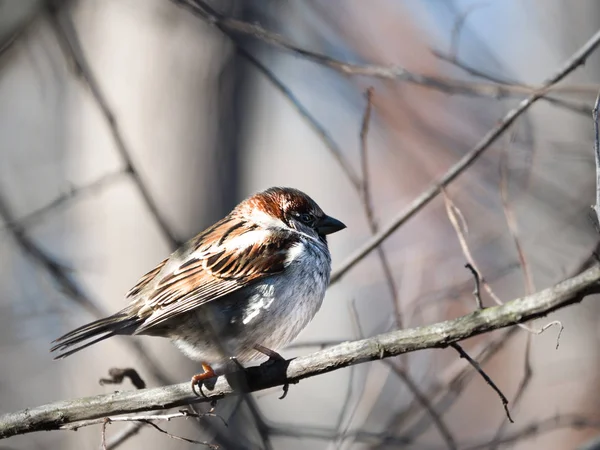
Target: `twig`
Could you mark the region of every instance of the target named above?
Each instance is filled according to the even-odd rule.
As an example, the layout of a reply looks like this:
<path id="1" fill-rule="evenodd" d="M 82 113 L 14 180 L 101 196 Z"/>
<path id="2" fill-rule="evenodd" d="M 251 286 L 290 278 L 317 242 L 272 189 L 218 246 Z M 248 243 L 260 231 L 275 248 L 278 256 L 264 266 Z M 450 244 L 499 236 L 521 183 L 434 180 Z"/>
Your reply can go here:
<path id="1" fill-rule="evenodd" d="M 493 74 L 488 73 L 475 68 L 456 58 L 450 55 L 447 55 L 435 49 L 431 49 L 432 54 L 440 59 L 449 63 L 469 74 L 473 76 L 485 79 L 502 85 L 511 86 L 520 86 L 534 90 L 533 87 L 511 80 L 501 78 Z M 567 100 L 553 96 L 547 94 L 542 100 L 554 106 L 559 107 L 588 117 L 590 108 L 589 104 L 582 102 L 576 102 L 571 100 Z"/>
<path id="2" fill-rule="evenodd" d="M 524 360 L 524 370 L 523 377 L 517 389 L 517 391 L 512 402 L 511 401 L 513 410 L 518 406 L 532 378 L 533 374 L 530 357 L 531 351 L 531 342 L 532 336 L 529 332 L 526 336 L 526 342 Z M 490 446 L 490 450 L 494 450 L 498 447 L 507 422 L 503 420 L 498 427 L 492 442 Z"/>
<path id="3" fill-rule="evenodd" d="M 586 93 L 591 89 L 597 90 L 597 86 L 570 86 L 553 88 L 544 85 L 534 88 L 518 86 L 501 85 L 494 83 L 478 83 L 444 77 L 428 76 L 411 72 L 400 66 L 381 66 L 369 64 L 355 64 L 338 60 L 322 54 L 301 48 L 280 35 L 269 31 L 259 25 L 230 18 L 218 13 L 202 0 L 173 0 L 176 4 L 184 6 L 194 14 L 199 16 L 208 24 L 216 27 L 229 37 L 240 35 L 250 36 L 266 44 L 289 52 L 295 55 L 348 76 L 364 76 L 390 80 L 402 81 L 428 87 L 445 93 L 462 95 L 491 97 L 497 99 L 510 96 L 538 95 L 543 96 L 550 90 L 559 90 L 563 92 L 582 92 Z"/>
<path id="4" fill-rule="evenodd" d="M 458 207 L 454 204 L 449 196 L 443 190 L 444 196 L 444 200 L 448 217 L 457 235 L 463 254 L 468 262 L 478 273 L 480 272 L 468 245 L 465 235 L 458 223 L 457 216 L 461 217 L 464 222 L 464 218 Z M 563 327 L 561 321 L 553 321 L 538 330 L 522 323 L 517 325 L 531 333 L 538 334 L 538 335 L 544 332 L 550 326 L 555 325 L 559 325 L 560 329 L 557 338 L 557 348 L 562 329 Z M 480 274 L 480 280 L 484 288 L 490 297 L 499 305 L 503 304 L 502 300 L 497 296 L 485 279 Z"/>
<path id="5" fill-rule="evenodd" d="M 420 388 L 408 371 L 391 359 L 385 359 L 381 361 L 389 367 L 396 376 L 404 383 L 415 399 L 415 403 L 421 406 L 431 418 L 434 424 L 437 428 L 443 440 L 445 441 L 448 448 L 453 449 L 457 448 L 456 442 L 446 423 L 429 400 L 426 394 Z M 354 302 L 351 302 L 351 316 L 355 325 L 359 332 L 359 337 L 363 338 L 364 334 L 361 327 L 358 314 Z"/>
<path id="6" fill-rule="evenodd" d="M 107 450 L 113 450 L 118 447 L 132 437 L 138 434 L 140 430 L 144 425 L 143 423 L 139 422 L 131 422 L 129 425 L 113 435 L 111 439 L 107 440 L 106 446 Z"/>
<path id="7" fill-rule="evenodd" d="M 600 102 L 600 91 L 596 98 L 596 99 L 592 113 L 593 117 L 594 127 L 594 137 L 595 135 L 594 144 L 595 163 L 596 169 L 596 204 L 592 207 L 596 213 L 597 219 L 600 225 L 600 141 L 599 132 L 598 117 L 598 113 Z"/>
<path id="8" fill-rule="evenodd" d="M 434 408 L 442 414 L 449 410 L 469 384 L 476 374 L 469 363 L 464 363 L 461 358 L 457 359 L 438 376 L 438 380 L 432 384 L 426 394 Z M 405 409 L 394 416 L 390 422 L 386 425 L 386 429 L 395 429 L 402 426 L 402 435 L 413 441 L 426 432 L 431 424 L 428 413 L 424 411 L 419 411 L 414 406 Z M 517 327 L 513 327 L 483 343 L 471 351 L 482 366 L 498 353 L 518 331 Z"/>
<path id="9" fill-rule="evenodd" d="M 361 125 L 360 136 L 360 155 L 362 179 L 360 194 L 365 213 L 371 232 L 376 233 L 378 228 L 376 222 L 370 190 L 370 183 L 368 159 L 368 146 L 367 141 L 372 110 L 373 87 L 366 90 L 366 105 Z M 418 403 L 427 411 L 449 449 L 457 449 L 456 443 L 452 434 L 442 418 L 431 404 L 407 371 L 390 360 L 386 360 L 386 363 L 408 388 Z M 378 247 L 377 251 L 383 270 L 387 285 L 389 286 L 395 318 L 395 324 L 397 328 L 402 328 L 402 317 L 398 292 L 387 257 L 382 247 Z"/>
<path id="10" fill-rule="evenodd" d="M 76 431 L 84 427 L 96 425 L 98 424 L 118 422 L 137 422 L 160 421 L 170 421 L 177 418 L 192 418 L 211 417 L 220 419 L 226 426 L 228 426 L 227 422 L 220 416 L 214 413 L 202 413 L 202 414 L 191 412 L 187 410 L 182 410 L 175 413 L 161 414 L 151 414 L 130 416 L 118 417 L 107 417 L 81 421 L 65 425 L 58 428 L 61 430 L 69 430 Z"/>
<path id="11" fill-rule="evenodd" d="M 360 189 L 361 182 L 352 167 L 344 156 L 342 150 L 322 124 L 313 116 L 307 108 L 296 96 L 276 75 L 254 56 L 242 46 L 242 44 L 230 36 L 232 40 L 236 43 L 239 54 L 249 61 L 252 65 L 270 81 L 274 87 L 286 97 L 297 112 L 306 122 L 322 141 L 351 183 L 356 190 Z"/>
<path id="12" fill-rule="evenodd" d="M 455 342 L 450 344 L 456 351 L 460 354 L 461 358 L 465 358 L 475 369 L 482 377 L 491 388 L 497 393 L 501 400 L 507 417 L 510 422 L 514 423 L 509 411 L 508 406 L 508 400 L 501 391 L 496 385 L 493 381 L 483 370 L 477 362 L 468 355 L 460 345 Z"/>
<path id="13" fill-rule="evenodd" d="M 158 431 L 164 434 L 173 439 L 200 445 L 203 445 L 215 450 L 219 448 L 218 446 L 205 441 L 200 441 L 187 438 L 179 436 L 172 434 L 161 428 L 153 422 L 146 420 L 140 420 L 143 422 L 148 425 L 149 425 Z"/>
<path id="14" fill-rule="evenodd" d="M 366 105 L 361 124 L 360 137 L 360 155 L 362 182 L 358 191 L 361 198 L 363 207 L 371 233 L 376 234 L 378 229 L 378 225 L 374 213 L 374 209 L 370 189 L 370 182 L 368 158 L 368 136 L 372 111 L 373 95 L 373 87 L 366 90 Z M 381 264 L 385 279 L 390 291 L 392 306 L 394 312 L 394 316 L 397 328 L 403 328 L 402 314 L 398 294 L 398 289 L 394 278 L 392 274 L 391 266 L 383 248 L 379 247 L 377 253 Z"/>
<path id="15" fill-rule="evenodd" d="M 72 201 L 86 195 L 97 192 L 125 175 L 126 171 L 121 171 L 112 172 L 104 175 L 89 184 L 77 187 L 72 187 L 47 204 L 20 218 L 17 222 L 23 227 L 26 228 L 31 226 L 47 214 L 67 205 Z"/>
<path id="16" fill-rule="evenodd" d="M 103 450 L 107 450 L 106 441 L 106 428 L 108 423 L 110 423 L 110 419 L 108 418 L 103 418 L 101 424 L 102 422 L 101 435 L 101 446 Z"/>
<path id="17" fill-rule="evenodd" d="M 560 81 L 576 68 L 585 62 L 587 58 L 600 44 L 600 31 L 598 31 L 557 70 L 543 84 L 541 89 L 535 92 L 507 114 L 499 123 L 482 138 L 480 142 L 468 152 L 443 175 L 420 195 L 404 210 L 400 213 L 350 256 L 332 274 L 331 280 L 332 284 L 338 281 L 353 267 L 391 235 L 395 230 L 411 218 L 439 194 L 442 189 L 453 181 L 463 172 L 508 129 L 513 122 L 533 105 L 553 85 Z"/>
<path id="18" fill-rule="evenodd" d="M 365 96 L 366 100 L 366 104 L 362 120 L 360 132 L 360 157 L 362 177 L 361 188 L 361 196 L 363 200 L 364 207 L 367 218 L 372 228 L 376 229 L 376 224 L 373 209 L 372 201 L 370 193 L 370 181 L 368 159 L 368 136 L 372 110 L 373 95 L 374 89 L 371 87 L 366 90 Z"/>
<path id="19" fill-rule="evenodd" d="M 519 238 L 518 226 L 515 214 L 509 201 L 508 184 L 508 145 L 503 150 L 500 157 L 500 191 L 503 210 L 509 231 L 514 243 L 523 273 L 526 295 L 535 292 L 535 287 L 532 274 Z"/>
<path id="20" fill-rule="evenodd" d="M 506 86 L 518 86 L 535 90 L 535 88 L 516 81 L 505 78 L 479 70 L 458 59 L 458 41 L 466 20 L 469 15 L 478 8 L 487 4 L 482 3 L 472 4 L 465 12 L 460 14 L 453 27 L 448 55 L 435 49 L 431 49 L 432 54 L 440 59 L 449 63 L 469 74 L 473 76 Z M 581 114 L 589 115 L 589 106 L 584 103 L 579 103 L 547 95 L 542 100 L 559 107 Z"/>
<path id="21" fill-rule="evenodd" d="M 456 342 L 497 329 L 534 319 L 581 300 L 586 296 L 600 291 L 600 265 L 596 264 L 580 274 L 534 294 L 501 305 L 479 310 L 455 319 L 413 329 L 397 330 L 370 338 L 346 343 L 295 359 L 247 369 L 246 374 L 248 391 L 258 391 L 326 373 L 356 364 L 429 348 L 443 348 Z M 237 392 L 230 386 L 225 376 L 220 376 L 211 391 L 204 390 L 204 397 L 199 397 L 190 392 L 189 382 L 157 388 L 114 393 L 79 399 L 63 401 L 0 416 L 0 438 L 37 431 L 55 429 L 72 422 L 122 414 L 155 410 L 202 402 L 210 402 Z"/>
<path id="22" fill-rule="evenodd" d="M 343 403 L 338 416 L 335 427 L 336 431 L 340 436 L 340 441 L 344 439 L 352 422 L 352 421 L 360 403 L 356 402 L 348 417 L 346 425 L 343 431 L 340 431 L 344 421 L 345 414 L 349 407 L 352 398 L 354 378 L 356 371 L 356 366 L 351 366 L 349 376 L 348 383 Z M 351 300 L 348 304 L 348 306 L 353 328 L 353 335 L 354 339 L 359 339 L 364 337 L 358 314 L 356 307 L 355 301 Z M 364 394 L 364 383 L 363 385 L 362 393 Z"/>
<path id="23" fill-rule="evenodd" d="M 482 309 L 484 308 L 481 297 L 480 290 L 480 276 L 478 272 L 475 268 L 471 263 L 467 263 L 464 267 L 470 270 L 474 278 L 475 287 L 474 288 L 473 294 L 475 298 L 478 309 Z"/>
<path id="24" fill-rule="evenodd" d="M 307 108 L 296 96 L 274 73 L 249 51 L 243 45 L 243 41 L 239 39 L 234 34 L 228 33 L 226 29 L 222 28 L 217 26 L 237 47 L 237 52 L 252 65 L 270 81 L 274 87 L 288 99 L 293 107 L 322 141 L 341 168 L 355 189 L 359 191 L 361 183 L 354 170 L 344 156 L 342 150 L 322 124 L 313 116 Z M 216 13 L 209 5 L 203 5 L 204 8 L 211 13 Z M 178 4 L 181 0 L 172 0 Z"/>
<path id="25" fill-rule="evenodd" d="M 65 272 L 60 264 L 33 241 L 26 233 L 23 227 L 16 221 L 9 208 L 7 201 L 0 196 L 0 217 L 4 222 L 6 228 L 26 255 L 30 257 L 34 263 L 43 268 L 54 280 L 65 295 L 81 307 L 97 318 L 105 315 L 101 308 L 94 302 L 84 294 L 82 290 Z"/>
<path id="26" fill-rule="evenodd" d="M 59 13 L 54 7 L 50 6 L 50 21 L 54 28 L 58 41 L 66 59 L 72 61 L 71 65 L 77 78 L 83 82 L 90 91 L 93 98 L 105 119 L 111 132 L 117 150 L 124 164 L 126 172 L 130 174 L 144 202 L 157 224 L 162 234 L 172 248 L 177 248 L 182 244 L 172 232 L 151 195 L 149 190 L 141 176 L 121 133 L 119 124 L 102 91 L 98 82 L 85 57 L 83 50 L 80 45 L 78 35 L 68 15 L 63 13 L 59 18 Z"/>

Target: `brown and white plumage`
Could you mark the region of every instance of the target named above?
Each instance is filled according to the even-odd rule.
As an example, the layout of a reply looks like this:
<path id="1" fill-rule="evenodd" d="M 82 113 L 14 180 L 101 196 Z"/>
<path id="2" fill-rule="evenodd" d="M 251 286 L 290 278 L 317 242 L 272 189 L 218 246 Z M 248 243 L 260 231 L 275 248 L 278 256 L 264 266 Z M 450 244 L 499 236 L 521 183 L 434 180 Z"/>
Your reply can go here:
<path id="1" fill-rule="evenodd" d="M 290 188 L 270 188 L 243 201 L 227 216 L 188 242 L 140 279 L 127 295 L 131 303 L 118 313 L 83 326 L 57 339 L 51 351 L 62 351 L 56 358 L 64 357 L 111 336 L 141 334 L 168 337 L 188 356 L 207 364 L 218 365 L 233 355 L 243 362 L 255 359 L 258 355 L 254 347 L 258 345 L 275 350 L 290 342 L 312 318 L 320 307 L 330 276 L 330 257 L 325 235 L 345 228 L 342 223 L 324 214 L 317 204 L 304 193 Z"/>

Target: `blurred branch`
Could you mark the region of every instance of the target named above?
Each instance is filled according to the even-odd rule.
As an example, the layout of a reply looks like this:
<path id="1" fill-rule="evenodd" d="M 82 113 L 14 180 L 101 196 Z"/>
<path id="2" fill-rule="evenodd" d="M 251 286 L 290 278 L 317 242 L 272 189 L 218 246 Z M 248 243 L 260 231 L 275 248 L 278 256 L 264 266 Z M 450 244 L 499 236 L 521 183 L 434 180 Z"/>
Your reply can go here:
<path id="1" fill-rule="evenodd" d="M 462 359 L 457 359 L 450 367 L 444 370 L 442 374 L 438 374 L 437 380 L 428 390 L 426 394 L 434 408 L 441 414 L 445 413 L 460 398 L 460 394 L 465 390 L 471 380 L 475 378 L 476 373 L 468 363 L 463 363 Z M 427 411 L 420 411 L 416 408 L 420 405 L 415 404 L 397 413 L 387 425 L 386 429 L 395 429 L 400 426 L 405 430 L 401 434 L 412 442 L 425 433 L 431 424 Z M 517 332 L 519 328 L 513 327 L 506 330 L 500 335 L 481 343 L 477 348 L 471 351 L 481 367 L 503 348 Z M 379 444 L 373 450 L 383 448 Z"/>
<path id="2" fill-rule="evenodd" d="M 369 88 L 366 93 L 366 105 L 362 120 L 360 135 L 360 157 L 362 177 L 361 187 L 358 191 L 369 227 L 370 231 L 373 235 L 377 233 L 378 229 L 378 225 L 375 216 L 371 193 L 371 189 L 368 160 L 368 136 L 372 111 L 373 97 L 373 88 Z M 397 328 L 402 328 L 403 324 L 402 315 L 396 282 L 393 276 L 391 266 L 385 252 L 382 247 L 378 247 L 377 252 L 383 271 L 385 279 L 390 291 L 393 311 L 394 311 L 395 324 Z"/>
<path id="3" fill-rule="evenodd" d="M 480 70 L 468 65 L 462 61 L 458 60 L 456 56 L 448 55 L 435 49 L 430 49 L 434 56 L 455 66 L 470 75 L 488 80 L 498 84 L 509 86 L 521 86 L 525 88 L 527 86 L 508 79 L 504 79 L 492 74 Z M 549 95 L 547 95 L 540 99 L 555 106 L 561 108 L 583 115 L 588 116 L 589 114 L 590 107 L 587 103 L 564 99 Z"/>
<path id="4" fill-rule="evenodd" d="M 503 438 L 501 445 L 509 445 L 563 428 L 579 429 L 592 428 L 600 429 L 600 421 L 589 419 L 583 416 L 571 414 L 572 415 L 557 416 L 541 420 L 527 425 Z M 335 431 L 321 427 L 289 426 L 273 426 L 273 435 L 280 436 L 321 440 L 331 440 L 339 437 Z M 360 430 L 349 434 L 354 439 L 362 443 L 369 444 L 382 441 L 386 448 L 423 448 L 421 447 L 408 447 L 412 441 L 402 436 L 395 436 L 387 430 L 379 433 Z M 490 441 L 461 447 L 465 450 L 485 450 L 489 448 Z M 598 450 L 598 447 L 585 447 L 585 450 Z M 580 450 L 584 450 L 583 446 Z"/>
<path id="5" fill-rule="evenodd" d="M 287 86 L 270 70 L 261 62 L 237 42 L 235 42 L 240 55 L 246 59 L 273 84 L 273 86 L 285 96 L 291 103 L 294 108 L 307 123 L 310 127 L 319 137 L 336 160 L 355 189 L 360 189 L 361 182 L 353 169 L 349 163 L 344 157 L 342 151 L 326 129 L 316 119 Z"/>
<path id="6" fill-rule="evenodd" d="M 580 92 L 587 93 L 592 89 L 597 90 L 596 86 L 551 87 L 543 85 L 539 87 L 504 85 L 493 83 L 478 83 L 442 77 L 428 76 L 411 72 L 399 66 L 381 66 L 369 64 L 355 64 L 338 60 L 322 54 L 299 47 L 281 35 L 269 31 L 259 25 L 238 20 L 219 13 L 202 0 L 172 0 L 177 4 L 182 5 L 209 24 L 218 28 L 224 33 L 230 37 L 236 34 L 250 36 L 270 45 L 287 51 L 295 55 L 350 76 L 365 76 L 383 79 L 402 81 L 424 86 L 450 94 L 491 97 L 497 99 L 510 96 L 521 96 L 533 94 L 545 95 L 549 90 L 553 90 L 565 92 Z"/>
<path id="7" fill-rule="evenodd" d="M 418 328 L 394 331 L 366 339 L 346 343 L 308 355 L 293 359 L 250 368 L 245 371 L 245 385 L 250 392 L 276 387 L 357 364 L 430 348 L 444 348 L 456 342 L 497 329 L 538 318 L 563 307 L 580 301 L 586 296 L 600 291 L 600 264 L 595 264 L 584 272 L 535 294 L 511 301 L 503 305 L 480 310 L 458 318 Z M 200 402 L 210 402 L 239 392 L 229 384 L 228 379 L 235 385 L 235 376 L 220 376 L 211 391 L 204 389 L 202 397 L 194 396 L 190 391 L 189 382 L 157 388 L 115 393 L 59 402 L 0 416 L 0 438 L 37 431 L 58 429 L 66 424 L 109 416 L 168 408 Z"/>
<path id="8" fill-rule="evenodd" d="M 27 235 L 23 226 L 18 223 L 13 216 L 7 202 L 0 194 L 0 217 L 4 222 L 4 226 L 10 233 L 23 252 L 31 258 L 34 262 L 45 270 L 53 279 L 57 284 L 62 292 L 77 304 L 95 317 L 101 317 L 105 313 L 92 300 L 88 298 L 80 288 L 67 274 L 61 264 L 60 264 L 39 246 Z"/>
<path id="9" fill-rule="evenodd" d="M 32 225 L 36 222 L 42 219 L 42 217 L 51 212 L 56 212 L 57 209 L 67 206 L 69 203 L 82 196 L 91 194 L 101 190 L 108 185 L 127 174 L 123 171 L 115 171 L 104 175 L 89 184 L 78 187 L 71 187 L 65 192 L 47 204 L 20 218 L 11 224 L 18 224 L 21 228 L 26 228 Z"/>
<path id="10" fill-rule="evenodd" d="M 82 81 L 90 91 L 93 98 L 105 119 L 111 132 L 117 150 L 125 166 L 125 171 L 130 174 L 146 206 L 152 215 L 165 239 L 173 249 L 178 247 L 182 244 L 172 232 L 151 195 L 149 190 L 141 176 L 121 133 L 119 124 L 102 91 L 91 68 L 88 63 L 82 48 L 75 28 L 69 17 L 68 13 L 57 10 L 55 6 L 49 5 L 50 22 L 53 26 L 60 46 L 67 60 L 72 62 L 69 65 L 73 70 L 78 79 Z"/>
<path id="11" fill-rule="evenodd" d="M 507 435 L 501 439 L 496 441 L 493 440 L 470 446 L 466 446 L 464 450 L 484 450 L 489 449 L 493 444 L 497 444 L 503 446 L 512 444 L 553 431 L 563 428 L 575 429 L 594 428 L 600 428 L 600 422 L 597 420 L 592 420 L 579 415 L 558 415 L 526 426 L 521 429 Z"/>
<path id="12" fill-rule="evenodd" d="M 362 179 L 361 188 L 359 192 L 365 213 L 371 233 L 375 234 L 378 229 L 372 201 L 368 159 L 368 137 L 372 112 L 374 88 L 369 88 L 366 92 L 366 105 L 363 115 L 360 132 L 360 156 Z M 416 383 L 408 370 L 401 366 L 397 362 L 390 359 L 386 361 L 387 365 L 406 386 L 420 405 L 427 411 L 445 443 L 448 449 L 457 449 L 456 440 L 445 422 Z M 400 300 L 390 264 L 386 254 L 382 247 L 377 247 L 377 253 L 381 263 L 385 279 L 391 294 L 392 307 L 394 311 L 395 328 L 399 329 L 403 327 L 402 315 L 400 307 Z M 356 314 L 355 321 L 360 320 Z"/>
<path id="13" fill-rule="evenodd" d="M 331 274 L 331 285 L 339 280 L 355 265 L 376 248 L 399 227 L 411 218 L 439 194 L 443 188 L 451 183 L 488 149 L 510 126 L 513 122 L 539 100 L 550 87 L 564 78 L 570 73 L 585 62 L 587 58 L 600 44 L 600 31 L 598 31 L 553 74 L 543 83 L 542 88 L 526 99 L 521 101 L 517 107 L 513 109 L 491 130 L 485 135 L 477 145 L 468 152 L 439 179 L 435 182 L 418 197 L 403 211 L 354 253 L 336 270 Z"/>
<path id="14" fill-rule="evenodd" d="M 456 440 L 442 417 L 432 404 L 430 400 L 424 392 L 420 389 L 418 385 L 405 369 L 390 359 L 387 364 L 391 369 L 406 385 L 414 396 L 417 404 L 420 404 L 430 417 L 433 423 L 438 430 L 448 449 L 458 449 Z"/>

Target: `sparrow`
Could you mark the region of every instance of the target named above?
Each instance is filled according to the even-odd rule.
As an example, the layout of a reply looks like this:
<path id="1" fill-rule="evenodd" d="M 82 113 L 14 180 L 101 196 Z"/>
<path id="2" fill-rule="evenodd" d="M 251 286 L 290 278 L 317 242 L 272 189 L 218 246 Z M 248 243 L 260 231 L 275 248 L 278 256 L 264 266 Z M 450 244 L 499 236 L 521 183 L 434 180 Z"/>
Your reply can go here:
<path id="1" fill-rule="evenodd" d="M 305 193 L 293 188 L 273 187 L 252 196 L 241 202 L 224 218 L 190 240 L 141 278 L 125 297 L 131 301 L 124 309 L 110 316 L 84 325 L 55 340 L 50 352 L 59 351 L 55 359 L 61 359 L 114 335 L 149 335 L 169 338 L 186 356 L 201 363 L 205 372 L 192 376 L 192 390 L 200 381 L 213 377 L 233 357 L 240 363 L 247 363 L 266 356 L 279 357 L 276 351 L 291 342 L 312 319 L 321 307 L 331 272 L 331 259 L 326 236 L 346 228 L 343 223 L 329 216 Z"/>

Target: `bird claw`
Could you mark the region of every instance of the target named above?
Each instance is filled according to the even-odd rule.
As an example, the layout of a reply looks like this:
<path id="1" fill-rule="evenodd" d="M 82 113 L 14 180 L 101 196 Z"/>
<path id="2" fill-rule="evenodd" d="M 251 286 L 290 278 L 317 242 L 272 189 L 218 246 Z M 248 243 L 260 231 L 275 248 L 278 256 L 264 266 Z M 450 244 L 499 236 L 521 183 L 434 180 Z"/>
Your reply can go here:
<path id="1" fill-rule="evenodd" d="M 202 363 L 202 368 L 204 369 L 204 373 L 194 375 L 191 380 L 191 388 L 196 396 L 200 396 L 207 397 L 202 391 L 202 386 L 206 380 L 210 379 L 217 376 L 217 375 L 209 364 Z M 196 392 L 196 386 L 200 389 Z"/>
<path id="2" fill-rule="evenodd" d="M 285 358 L 277 352 L 261 345 L 257 343 L 254 347 L 255 350 L 267 356 L 268 356 L 268 360 L 262 363 L 261 362 L 261 366 L 265 366 L 274 364 L 281 361 L 285 361 Z M 286 397 L 289 390 L 289 385 L 290 383 L 286 381 L 283 387 L 283 393 L 279 399 L 281 400 Z"/>

